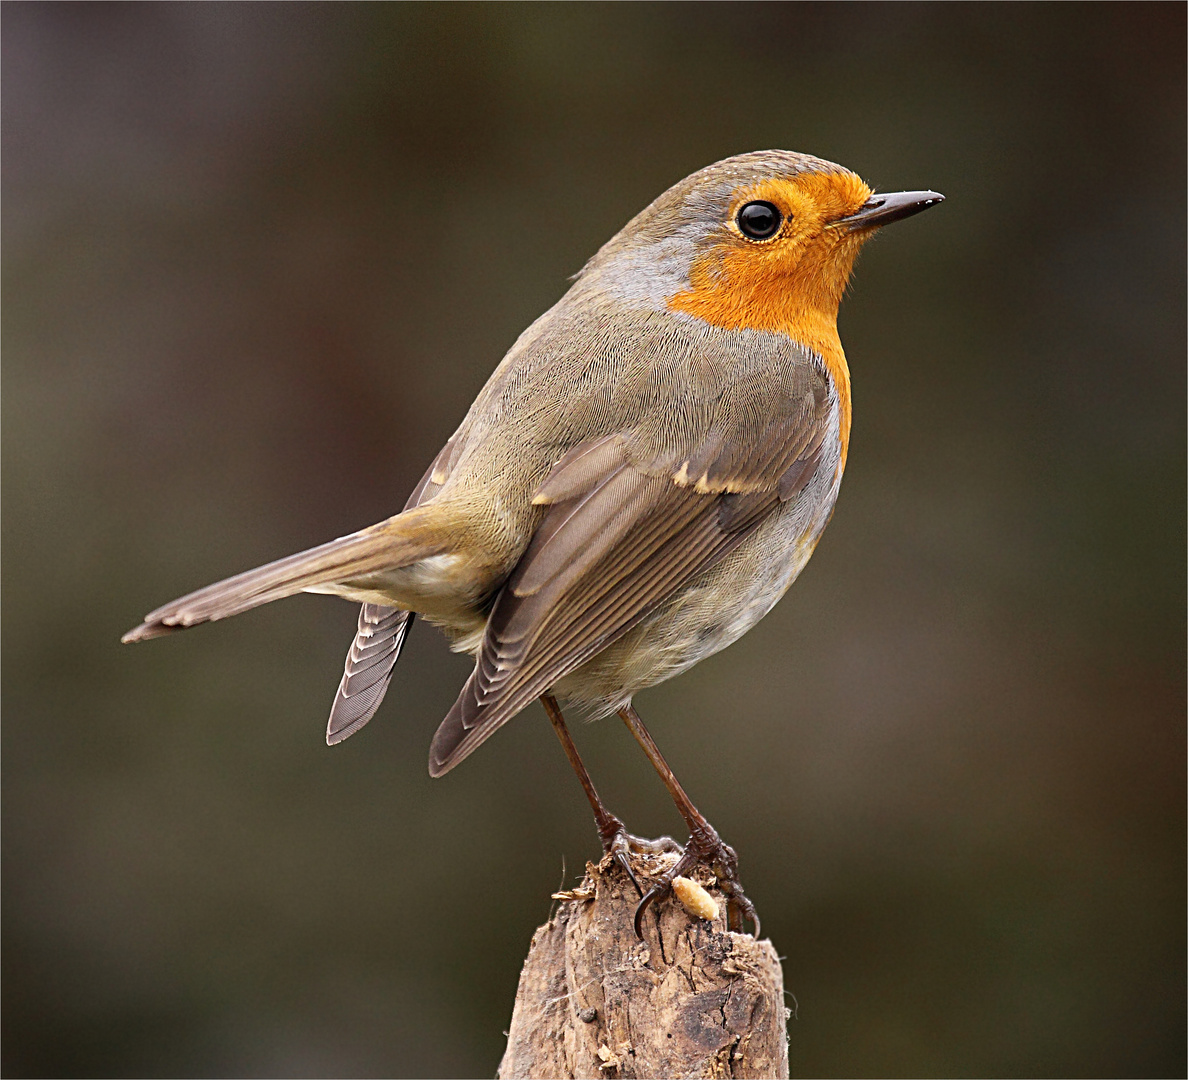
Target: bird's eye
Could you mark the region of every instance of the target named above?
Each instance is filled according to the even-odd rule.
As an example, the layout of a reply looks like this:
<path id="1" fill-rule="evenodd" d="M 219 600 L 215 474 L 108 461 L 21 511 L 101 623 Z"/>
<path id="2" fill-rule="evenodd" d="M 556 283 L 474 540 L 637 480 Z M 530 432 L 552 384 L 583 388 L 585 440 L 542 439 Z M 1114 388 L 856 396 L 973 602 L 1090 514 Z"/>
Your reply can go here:
<path id="1" fill-rule="evenodd" d="M 779 230 L 782 220 L 779 210 L 771 202 L 761 201 L 754 201 L 746 204 L 739 210 L 736 218 L 739 229 L 746 237 L 756 240 L 768 239 Z"/>

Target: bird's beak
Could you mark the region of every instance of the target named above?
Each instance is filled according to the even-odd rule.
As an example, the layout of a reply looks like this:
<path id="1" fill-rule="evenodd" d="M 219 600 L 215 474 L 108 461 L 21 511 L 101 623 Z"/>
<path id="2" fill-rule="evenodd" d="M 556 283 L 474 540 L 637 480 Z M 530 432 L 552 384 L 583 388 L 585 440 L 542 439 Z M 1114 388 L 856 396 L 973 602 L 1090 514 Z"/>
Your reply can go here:
<path id="1" fill-rule="evenodd" d="M 944 201 L 944 196 L 934 191 L 907 191 L 875 194 L 856 212 L 831 223 L 836 226 L 854 230 L 879 227 L 912 216 Z"/>

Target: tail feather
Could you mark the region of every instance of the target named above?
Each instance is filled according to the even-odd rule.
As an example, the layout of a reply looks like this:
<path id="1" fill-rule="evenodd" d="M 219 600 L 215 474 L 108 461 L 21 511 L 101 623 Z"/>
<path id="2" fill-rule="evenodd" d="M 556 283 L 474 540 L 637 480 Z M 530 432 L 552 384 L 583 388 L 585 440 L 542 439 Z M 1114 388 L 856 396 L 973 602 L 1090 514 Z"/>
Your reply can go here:
<path id="1" fill-rule="evenodd" d="M 346 657 L 343 674 L 328 722 L 326 740 L 329 745 L 335 745 L 356 732 L 370 720 L 381 704 L 415 615 L 411 612 L 365 603 L 360 610 L 357 635 Z"/>
<path id="2" fill-rule="evenodd" d="M 205 622 L 222 619 L 317 586 L 346 581 L 367 574 L 403 567 L 449 550 L 448 531 L 436 523 L 430 507 L 413 509 L 363 530 L 215 583 L 163 606 L 148 614 L 143 623 L 123 636 L 123 643 L 142 641 Z"/>

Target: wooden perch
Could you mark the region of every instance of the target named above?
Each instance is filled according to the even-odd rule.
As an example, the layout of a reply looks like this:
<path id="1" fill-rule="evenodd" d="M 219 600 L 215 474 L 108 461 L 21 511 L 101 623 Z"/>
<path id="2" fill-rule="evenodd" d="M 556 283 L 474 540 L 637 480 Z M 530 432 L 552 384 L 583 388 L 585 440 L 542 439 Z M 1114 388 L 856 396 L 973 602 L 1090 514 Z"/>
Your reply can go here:
<path id="1" fill-rule="evenodd" d="M 632 918 L 639 897 L 623 870 L 607 857 L 599 865 L 587 864 L 587 876 L 578 888 L 555 896 L 561 902 L 554 918 L 536 930 L 519 982 L 506 1049 L 498 1074 L 500 1080 L 572 1078 L 788 1078 L 787 1019 L 780 962 L 772 943 L 725 930 L 725 900 L 707 870 L 695 877 L 716 901 L 718 912 L 711 922 L 694 916 L 672 895 L 654 905 L 645 917 L 643 942 L 635 937 Z M 672 855 L 632 855 L 632 865 L 642 884 L 671 865 Z"/>

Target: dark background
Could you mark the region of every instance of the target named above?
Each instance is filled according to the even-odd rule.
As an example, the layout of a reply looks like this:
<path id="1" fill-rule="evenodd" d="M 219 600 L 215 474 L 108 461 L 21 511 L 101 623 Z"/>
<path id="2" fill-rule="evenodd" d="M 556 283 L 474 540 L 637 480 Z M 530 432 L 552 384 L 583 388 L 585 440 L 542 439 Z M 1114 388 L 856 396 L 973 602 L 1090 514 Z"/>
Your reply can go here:
<path id="1" fill-rule="evenodd" d="M 833 525 L 792 594 L 746 640 L 636 702 L 694 798 L 741 853 L 743 878 L 786 965 L 794 1075 L 1184 1075 L 1185 5 L 700 6 L 5 5 L 3 9 L 4 1072 L 8 1075 L 492 1075 L 531 932 L 598 845 L 586 804 L 537 705 L 442 782 L 426 776 L 427 743 L 469 670 L 433 630 L 418 625 L 381 714 L 364 733 L 331 751 L 322 734 L 356 609 L 325 597 L 303 597 L 170 640 L 123 648 L 117 640 L 146 610 L 195 586 L 379 520 L 397 508 L 508 346 L 603 241 L 664 188 L 700 166 L 737 152 L 778 145 L 841 161 L 884 190 L 933 187 L 945 206 L 887 231 L 863 256 L 841 320 L 856 389 L 850 463 Z M 610 721 L 576 731 L 598 785 L 637 833 L 678 832 L 680 821 L 622 725 Z"/>

